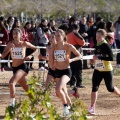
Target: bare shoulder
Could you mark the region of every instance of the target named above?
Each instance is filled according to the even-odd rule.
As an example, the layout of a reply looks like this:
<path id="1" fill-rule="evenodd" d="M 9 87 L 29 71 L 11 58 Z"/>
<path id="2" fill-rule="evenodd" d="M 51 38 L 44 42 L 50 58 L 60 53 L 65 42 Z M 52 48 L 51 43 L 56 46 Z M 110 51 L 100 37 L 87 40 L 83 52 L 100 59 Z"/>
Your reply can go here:
<path id="1" fill-rule="evenodd" d="M 26 41 L 21 41 L 21 45 L 24 47 L 28 47 L 32 46 L 32 44 Z"/>
<path id="2" fill-rule="evenodd" d="M 66 43 L 69 49 L 73 49 L 74 47 L 72 44 Z"/>
<path id="3" fill-rule="evenodd" d="M 13 41 L 10 41 L 6 44 L 8 45 L 13 44 Z"/>
<path id="4" fill-rule="evenodd" d="M 26 41 L 21 41 L 21 45 L 23 46 L 27 46 L 25 45 L 30 44 Z"/>
<path id="5" fill-rule="evenodd" d="M 9 41 L 7 44 L 7 47 L 9 47 L 14 44 L 13 41 Z"/>

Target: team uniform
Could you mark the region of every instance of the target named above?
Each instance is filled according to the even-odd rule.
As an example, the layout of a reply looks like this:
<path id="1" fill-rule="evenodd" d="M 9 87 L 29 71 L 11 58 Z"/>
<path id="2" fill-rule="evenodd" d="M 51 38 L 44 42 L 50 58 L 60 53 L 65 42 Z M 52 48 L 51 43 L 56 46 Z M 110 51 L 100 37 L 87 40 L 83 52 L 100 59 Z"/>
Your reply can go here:
<path id="1" fill-rule="evenodd" d="M 102 80 L 104 77 L 105 84 L 109 92 L 114 92 L 114 89 L 112 81 L 113 77 L 112 79 L 112 71 L 113 69 L 110 61 L 113 61 L 113 55 L 112 51 L 110 47 L 105 40 L 100 43 L 97 43 L 96 47 L 95 45 L 95 49 L 94 53 L 97 57 L 98 55 L 99 60 L 95 60 L 95 67 L 92 79 L 93 88 L 92 86 L 92 92 L 96 92 L 97 91 Z"/>
<path id="2" fill-rule="evenodd" d="M 14 74 L 19 70 L 21 69 L 22 70 L 28 74 L 29 70 L 28 66 L 26 66 L 28 65 L 24 63 L 19 66 L 17 67 L 12 67 L 13 71 L 13 75 Z"/>
<path id="3" fill-rule="evenodd" d="M 65 44 L 64 48 L 61 50 L 57 49 L 57 46 L 55 46 L 54 53 L 54 58 L 55 62 L 65 62 L 66 58 L 69 58 L 70 54 L 69 50 L 68 52 L 69 44 Z M 56 68 L 55 70 L 55 74 L 56 78 L 60 78 L 64 75 L 67 75 L 70 79 L 72 75 L 72 72 L 69 65 L 68 64 L 68 68 L 64 69 L 61 70 Z"/>
<path id="4" fill-rule="evenodd" d="M 49 66 L 48 73 L 48 74 L 55 78 L 56 77 L 55 74 L 55 70 L 52 70 Z"/>
<path id="5" fill-rule="evenodd" d="M 22 44 L 21 46 L 12 48 L 10 52 L 12 59 L 13 60 L 18 59 L 16 60 L 20 59 L 18 60 L 23 60 L 24 61 L 25 54 L 26 48 L 24 47 L 22 47 Z M 22 70 L 27 73 L 29 72 L 29 69 L 26 63 L 22 63 L 22 64 L 16 67 L 17 66 L 13 67 L 15 66 L 12 66 L 13 70 L 13 74 L 14 74 L 19 70 L 21 69 Z"/>

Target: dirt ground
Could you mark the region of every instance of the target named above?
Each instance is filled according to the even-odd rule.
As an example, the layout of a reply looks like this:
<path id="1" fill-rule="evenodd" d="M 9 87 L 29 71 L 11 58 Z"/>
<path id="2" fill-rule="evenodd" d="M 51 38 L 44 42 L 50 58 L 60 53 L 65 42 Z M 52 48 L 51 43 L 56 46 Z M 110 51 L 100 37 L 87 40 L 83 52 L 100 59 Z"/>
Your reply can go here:
<path id="1" fill-rule="evenodd" d="M 96 116 L 94 116 L 90 119 L 93 120 L 108 120 L 106 119 L 113 120 L 120 120 L 120 97 L 117 96 L 108 92 L 105 87 L 104 82 L 102 82 L 99 89 L 99 94 L 98 99 L 96 105 Z M 0 72 L 0 120 L 2 120 L 4 117 L 5 113 L 5 109 L 9 104 L 10 101 L 9 96 L 9 91 L 8 84 L 9 80 L 12 75 L 12 71 L 6 71 L 4 72 Z M 86 105 L 88 109 L 90 105 L 91 83 L 91 79 L 93 71 L 93 69 L 89 69 L 87 70 L 83 70 L 83 83 L 86 87 L 79 90 L 80 94 L 80 98 Z M 16 87 L 16 98 L 17 100 L 21 98 L 21 96 L 23 97 L 26 95 L 22 94 L 24 92 L 21 87 Z M 120 74 L 116 75 L 114 75 L 114 86 L 117 86 L 120 90 Z M 59 105 L 59 110 L 62 110 L 61 103 L 60 101 L 56 99 L 56 105 Z M 33 74 L 33 71 L 30 71 L 28 77 Z M 36 69 L 37 68 L 37 64 L 34 64 L 34 68 Z M 40 71 L 37 70 L 34 70 L 36 74 Z M 44 80 L 45 82 L 45 79 Z"/>

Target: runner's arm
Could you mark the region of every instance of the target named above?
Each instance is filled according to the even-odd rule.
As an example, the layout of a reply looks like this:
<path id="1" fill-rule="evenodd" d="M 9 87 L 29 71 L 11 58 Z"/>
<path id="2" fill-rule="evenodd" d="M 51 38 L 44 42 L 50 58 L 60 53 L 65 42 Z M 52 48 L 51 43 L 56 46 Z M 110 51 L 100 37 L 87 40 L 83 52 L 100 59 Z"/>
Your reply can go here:
<path id="1" fill-rule="evenodd" d="M 71 59 L 72 62 L 82 59 L 82 56 L 76 48 L 72 45 L 70 45 L 70 51 L 72 52 L 77 56 Z"/>
<path id="2" fill-rule="evenodd" d="M 12 47 L 12 45 L 10 41 L 5 48 L 1 56 L 1 58 L 5 58 L 10 52 L 10 50 Z"/>

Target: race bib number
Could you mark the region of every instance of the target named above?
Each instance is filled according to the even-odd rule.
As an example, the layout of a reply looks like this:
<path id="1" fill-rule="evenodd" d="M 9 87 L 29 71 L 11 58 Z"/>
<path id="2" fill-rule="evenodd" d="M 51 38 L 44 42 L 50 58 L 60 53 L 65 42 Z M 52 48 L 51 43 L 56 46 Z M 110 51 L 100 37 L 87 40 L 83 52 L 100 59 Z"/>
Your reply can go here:
<path id="1" fill-rule="evenodd" d="M 54 57 L 56 61 L 65 61 L 66 57 L 66 50 L 55 50 L 54 53 Z"/>
<path id="2" fill-rule="evenodd" d="M 95 63 L 95 69 L 102 70 L 105 68 L 104 63 L 104 62 L 100 60 L 96 60 Z"/>
<path id="3" fill-rule="evenodd" d="M 24 48 L 12 48 L 11 52 L 12 56 L 11 54 L 12 58 L 17 59 L 23 59 L 25 57 L 25 53 Z"/>

